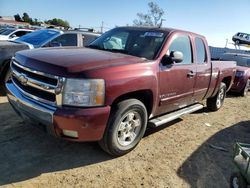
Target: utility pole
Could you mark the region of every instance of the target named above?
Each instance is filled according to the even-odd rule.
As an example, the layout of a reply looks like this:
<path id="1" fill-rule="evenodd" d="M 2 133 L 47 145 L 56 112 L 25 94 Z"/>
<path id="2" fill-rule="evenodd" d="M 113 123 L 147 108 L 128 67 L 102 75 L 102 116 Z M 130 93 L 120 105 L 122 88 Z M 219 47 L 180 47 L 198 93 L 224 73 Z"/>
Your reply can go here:
<path id="1" fill-rule="evenodd" d="M 165 21 L 167 20 L 165 19 L 161 19 L 161 21 L 159 25 L 159 28 L 161 28 L 164 20 Z"/>
<path id="2" fill-rule="evenodd" d="M 101 33 L 103 33 L 104 23 L 104 21 L 102 21 L 101 28 Z"/>
<path id="3" fill-rule="evenodd" d="M 226 48 L 227 48 L 228 43 L 228 39 L 226 39 L 225 49 Z"/>

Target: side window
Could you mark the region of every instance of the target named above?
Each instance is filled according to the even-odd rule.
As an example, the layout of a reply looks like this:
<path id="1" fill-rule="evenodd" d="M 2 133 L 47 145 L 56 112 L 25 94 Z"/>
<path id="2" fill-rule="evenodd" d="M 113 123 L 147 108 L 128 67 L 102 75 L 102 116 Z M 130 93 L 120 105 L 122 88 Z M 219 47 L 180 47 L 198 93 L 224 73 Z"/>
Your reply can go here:
<path id="1" fill-rule="evenodd" d="M 82 35 L 83 37 L 83 46 L 87 46 L 88 45 L 98 37 L 96 36 L 86 35 Z"/>
<path id="2" fill-rule="evenodd" d="M 54 46 L 77 46 L 77 34 L 64 34 L 51 41 L 51 45 Z"/>
<path id="3" fill-rule="evenodd" d="M 25 31 L 18 31 L 14 33 L 9 37 L 13 37 L 14 35 L 18 37 L 20 37 L 28 33 Z"/>
<path id="4" fill-rule="evenodd" d="M 168 50 L 167 54 L 170 55 L 171 52 L 174 51 L 178 51 L 183 53 L 183 61 L 179 64 L 191 64 L 192 62 L 192 56 L 191 45 L 190 40 L 188 36 L 180 36 L 175 39 L 174 40 L 171 44 Z"/>
<path id="5" fill-rule="evenodd" d="M 200 38 L 195 38 L 196 53 L 197 57 L 197 62 L 198 64 L 202 64 L 206 62 L 206 52 L 204 43 L 202 39 Z"/>

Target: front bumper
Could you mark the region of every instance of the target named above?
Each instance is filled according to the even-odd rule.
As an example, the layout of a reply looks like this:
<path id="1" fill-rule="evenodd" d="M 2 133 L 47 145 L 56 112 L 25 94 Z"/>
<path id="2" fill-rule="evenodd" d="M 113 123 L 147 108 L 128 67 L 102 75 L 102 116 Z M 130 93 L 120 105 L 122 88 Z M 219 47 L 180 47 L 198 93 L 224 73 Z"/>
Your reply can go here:
<path id="1" fill-rule="evenodd" d="M 78 108 L 68 107 L 56 108 L 45 104 L 22 95 L 12 82 L 8 82 L 10 83 L 6 83 L 7 92 L 7 96 L 9 101 L 11 105 L 14 109 L 23 119 L 32 123 L 45 125 L 47 132 L 57 137 L 61 137 L 68 140 L 77 141 L 97 141 L 102 139 L 108 120 L 110 111 L 110 106 L 101 107 L 95 108 Z M 78 136 L 77 138 L 68 137 L 63 134 L 63 130 L 72 131 L 76 131 Z"/>

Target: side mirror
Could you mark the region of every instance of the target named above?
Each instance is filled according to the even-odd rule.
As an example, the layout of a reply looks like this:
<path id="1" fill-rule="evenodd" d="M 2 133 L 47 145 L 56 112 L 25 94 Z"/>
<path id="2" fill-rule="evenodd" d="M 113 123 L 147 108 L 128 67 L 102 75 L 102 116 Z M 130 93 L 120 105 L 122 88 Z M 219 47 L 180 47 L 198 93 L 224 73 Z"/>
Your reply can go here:
<path id="1" fill-rule="evenodd" d="M 179 51 L 171 51 L 170 55 L 167 55 L 167 54 L 163 57 L 162 62 L 162 64 L 166 65 L 170 65 L 174 63 L 179 63 L 183 61 L 183 53 Z"/>
<path id="2" fill-rule="evenodd" d="M 183 53 L 179 51 L 171 51 L 170 56 L 171 60 L 176 63 L 181 63 L 183 60 Z"/>

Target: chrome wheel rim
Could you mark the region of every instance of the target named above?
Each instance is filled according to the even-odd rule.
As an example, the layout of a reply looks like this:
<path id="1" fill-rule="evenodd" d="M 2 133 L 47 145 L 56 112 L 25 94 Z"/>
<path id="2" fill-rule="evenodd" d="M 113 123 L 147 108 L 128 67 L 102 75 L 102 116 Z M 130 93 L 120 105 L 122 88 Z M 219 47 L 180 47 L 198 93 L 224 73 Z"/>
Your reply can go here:
<path id="1" fill-rule="evenodd" d="M 130 111 L 124 115 L 121 119 L 120 123 L 118 127 L 117 136 L 118 143 L 122 146 L 127 146 L 134 142 L 134 141 L 138 136 L 140 132 L 142 125 L 142 120 L 138 112 L 134 111 Z"/>
<path id="2" fill-rule="evenodd" d="M 222 104 L 223 98 L 224 100 L 225 92 L 223 88 L 221 89 L 220 89 L 216 102 L 217 107 L 220 108 Z"/>

